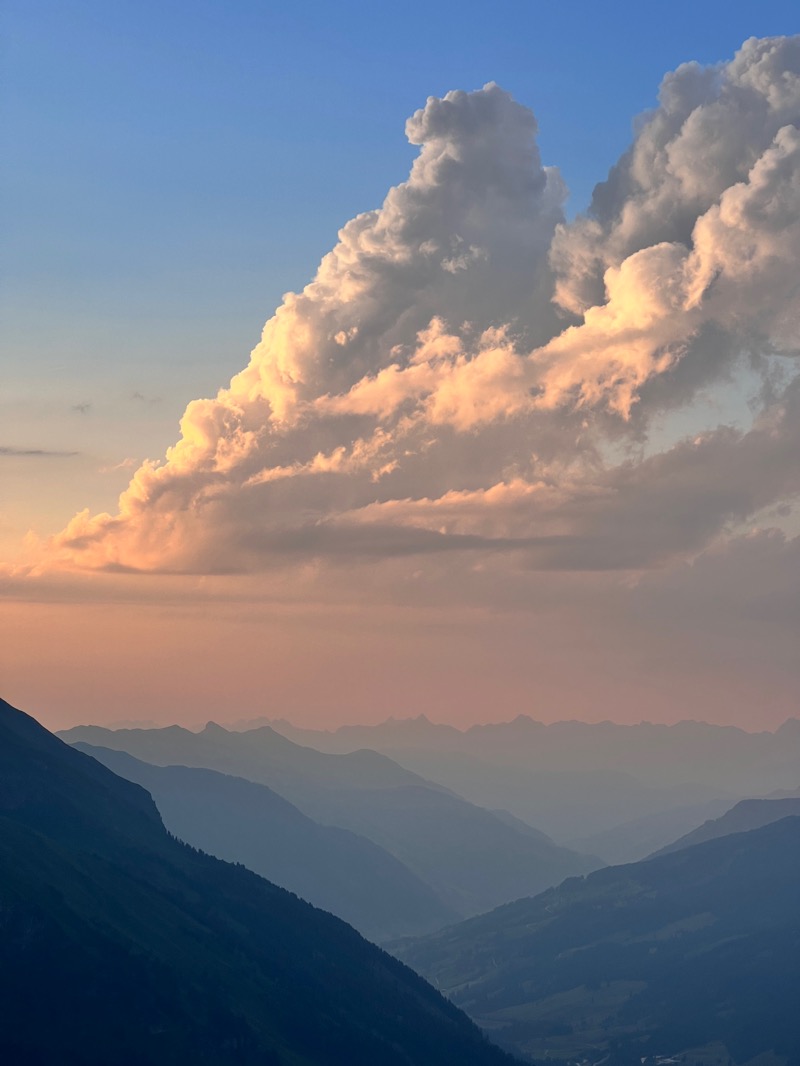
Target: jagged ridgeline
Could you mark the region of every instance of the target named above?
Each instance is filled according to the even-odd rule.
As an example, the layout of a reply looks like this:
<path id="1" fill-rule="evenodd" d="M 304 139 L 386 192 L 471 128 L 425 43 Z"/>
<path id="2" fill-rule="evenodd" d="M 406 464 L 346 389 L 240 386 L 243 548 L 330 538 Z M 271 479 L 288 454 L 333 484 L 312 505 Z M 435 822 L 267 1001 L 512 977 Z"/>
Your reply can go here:
<path id="1" fill-rule="evenodd" d="M 213 859 L 168 835 L 148 793 L 52 736 L 28 716 L 0 701 L 0 1062 L 15 1066 L 179 1066 L 185 1064 L 396 1066 L 499 1066 L 512 1060 L 488 1042 L 465 1016 L 410 970 L 361 938 L 351 927 L 241 867 Z"/>

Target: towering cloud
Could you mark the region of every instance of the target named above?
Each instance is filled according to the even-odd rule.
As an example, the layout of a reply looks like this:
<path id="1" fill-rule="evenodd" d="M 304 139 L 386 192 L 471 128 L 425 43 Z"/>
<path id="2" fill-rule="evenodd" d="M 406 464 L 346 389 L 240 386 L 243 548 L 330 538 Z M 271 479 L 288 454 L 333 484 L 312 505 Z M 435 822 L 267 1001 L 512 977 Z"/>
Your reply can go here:
<path id="1" fill-rule="evenodd" d="M 382 207 L 351 220 L 303 293 L 289 294 L 267 325 L 248 365 L 215 399 L 193 401 L 181 420 L 181 436 L 162 462 L 147 462 L 136 472 L 114 515 L 78 515 L 49 547 L 50 557 L 77 567 L 188 572 L 269 570 L 290 557 L 382 560 L 437 552 L 439 558 L 503 558 L 519 569 L 639 568 L 701 551 L 720 531 L 800 492 L 799 379 L 791 368 L 800 334 L 800 38 L 748 41 L 730 63 L 709 69 L 690 63 L 664 78 L 659 107 L 641 120 L 633 144 L 595 194 L 589 213 L 568 224 L 561 213 L 565 190 L 557 172 L 540 164 L 534 116 L 495 85 L 431 100 L 407 122 L 407 137 L 421 148 L 407 181 L 391 190 Z M 656 446 L 652 420 L 691 404 L 698 390 L 726 380 L 745 356 L 763 376 L 762 409 L 746 429 L 709 425 L 701 434 Z"/>

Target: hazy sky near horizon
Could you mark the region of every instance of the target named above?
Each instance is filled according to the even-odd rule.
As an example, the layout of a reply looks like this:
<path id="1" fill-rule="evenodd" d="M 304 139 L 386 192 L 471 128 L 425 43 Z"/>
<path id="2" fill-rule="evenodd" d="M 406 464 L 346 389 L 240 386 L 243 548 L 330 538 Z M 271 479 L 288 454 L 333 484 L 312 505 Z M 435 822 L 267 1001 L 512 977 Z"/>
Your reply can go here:
<path id="1" fill-rule="evenodd" d="M 674 721 L 688 717 L 772 729 L 800 707 L 800 374 L 800 40 L 794 3 L 572 5 L 498 2 L 488 13 L 447 2 L 378 9 L 366 4 L 50 3 L 12 1 L 4 9 L 3 173 L 3 393 L 0 403 L 2 690 L 4 696 L 54 726 L 135 718 L 191 723 L 271 715 L 314 726 L 421 713 L 460 725 L 514 717 Z"/>

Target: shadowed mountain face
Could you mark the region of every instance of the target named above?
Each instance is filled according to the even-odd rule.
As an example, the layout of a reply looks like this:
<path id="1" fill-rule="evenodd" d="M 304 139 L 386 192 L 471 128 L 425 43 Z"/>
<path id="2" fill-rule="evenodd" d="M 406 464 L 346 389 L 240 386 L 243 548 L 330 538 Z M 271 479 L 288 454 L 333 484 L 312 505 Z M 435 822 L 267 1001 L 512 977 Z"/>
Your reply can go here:
<path id="1" fill-rule="evenodd" d="M 543 834 L 530 833 L 397 765 L 385 756 L 366 750 L 344 755 L 323 754 L 292 742 L 266 727 L 243 733 L 229 732 L 213 724 L 197 734 L 178 727 L 156 730 L 108 730 L 97 727 L 81 727 L 59 734 L 70 743 L 83 742 L 123 751 L 153 764 L 206 767 L 268 785 L 313 820 L 357 832 L 389 852 L 434 890 L 445 906 L 464 918 L 556 884 L 566 877 L 596 868 L 600 861 L 557 846 Z"/>
<path id="2" fill-rule="evenodd" d="M 354 925 L 363 934 L 376 941 L 429 932 L 457 920 L 457 914 L 445 907 L 433 891 L 394 857 L 370 841 L 346 830 L 318 825 L 268 787 L 207 769 L 178 766 L 161 767 L 142 762 L 125 753 L 78 743 L 74 746 L 109 767 L 113 772 L 146 788 L 153 798 L 168 830 L 184 841 L 224 860 L 240 862 L 255 872 Z"/>
<path id="3" fill-rule="evenodd" d="M 750 831 L 790 816 L 800 816 L 800 797 L 795 798 L 759 799 L 743 800 L 720 817 L 706 822 L 656 853 L 662 855 L 731 834 Z"/>
<path id="4" fill-rule="evenodd" d="M 204 855 L 168 836 L 149 795 L 91 758 L 64 745 L 28 717 L 0 701 L 0 1060 L 19 1066 L 133 1066 L 183 1063 L 276 1066 L 456 1064 L 500 1065 L 506 1056 L 486 1043 L 466 1018 L 413 973 L 362 939 L 352 928 L 244 869 Z"/>
<path id="5" fill-rule="evenodd" d="M 644 862 L 597 871 L 584 879 L 573 879 L 532 899 L 519 901 L 401 948 L 398 953 L 477 1020 L 494 1038 L 531 1061 L 599 1062 L 620 1066 L 684 1056 L 692 1063 L 745 1063 L 770 1052 L 766 1063 L 800 1064 L 800 1027 L 796 1019 L 800 996 L 800 906 L 800 818 L 791 817 L 751 832 L 732 835 Z"/>

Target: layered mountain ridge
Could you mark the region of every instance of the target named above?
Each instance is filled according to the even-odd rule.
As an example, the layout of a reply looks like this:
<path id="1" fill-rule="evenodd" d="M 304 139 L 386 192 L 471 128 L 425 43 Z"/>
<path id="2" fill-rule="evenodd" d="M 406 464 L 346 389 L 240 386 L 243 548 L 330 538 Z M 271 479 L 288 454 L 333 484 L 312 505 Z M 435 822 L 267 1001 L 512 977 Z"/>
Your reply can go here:
<path id="1" fill-rule="evenodd" d="M 687 834 L 655 853 L 654 857 L 666 854 L 732 834 L 758 829 L 787 817 L 800 815 L 800 797 L 788 797 L 784 798 L 765 798 L 743 800 L 717 818 L 708 820 Z"/>
<path id="2" fill-rule="evenodd" d="M 645 722 L 629 725 L 567 721 L 545 724 L 523 714 L 510 721 L 472 726 L 466 729 L 435 723 L 423 715 L 409 719 L 392 719 L 374 726 L 343 726 L 333 731 L 301 729 L 282 719 L 273 719 L 271 727 L 297 742 L 323 751 L 344 753 L 367 747 L 383 753 L 406 768 L 446 786 L 479 806 L 506 810 L 541 829 L 560 844 L 612 863 L 640 860 L 741 800 L 796 788 L 800 779 L 800 719 L 790 719 L 774 732 L 749 733 L 739 728 L 692 721 L 666 725 Z"/>
<path id="3" fill-rule="evenodd" d="M 323 753 L 296 744 L 266 726 L 247 732 L 232 732 L 212 724 L 198 734 L 176 727 L 154 730 L 109 730 L 98 727 L 79 727 L 59 734 L 64 740 L 124 751 L 141 760 L 160 766 L 177 764 L 211 769 L 269 786 L 315 822 L 356 832 L 390 853 L 435 892 L 445 907 L 464 918 L 516 898 L 533 894 L 570 876 L 598 868 L 600 860 L 559 846 L 543 834 L 531 834 L 445 788 L 402 767 L 384 755 L 364 749 L 342 755 Z"/>
<path id="4" fill-rule="evenodd" d="M 117 776 L 89 756 L 64 745 L 25 714 L 0 701 L 0 1058 L 17 1066 L 92 1066 L 176 1063 L 311 1066 L 385 1063 L 389 1066 L 500 1065 L 508 1058 L 489 1044 L 465 1017 L 417 976 L 363 939 L 349 926 L 239 866 L 221 862 L 174 839 L 166 831 L 146 790 Z"/>
<path id="5" fill-rule="evenodd" d="M 100 761 L 115 773 L 146 788 L 154 800 L 167 829 L 180 839 L 221 859 L 243 863 L 248 868 L 324 910 L 332 912 L 376 942 L 431 931 L 457 920 L 457 913 L 447 908 L 433 891 L 397 859 L 367 839 L 342 828 L 319 825 L 266 786 L 204 768 L 177 766 L 156 766 L 136 759 L 124 752 L 78 743 L 72 746 Z"/>
<path id="6" fill-rule="evenodd" d="M 678 1061 L 697 1064 L 767 1062 L 793 1066 L 800 1062 L 800 1029 L 797 1024 L 797 1005 L 800 1001 L 800 907 L 800 817 L 788 817 L 752 831 L 728 835 L 642 862 L 603 869 L 582 878 L 573 878 L 533 899 L 520 900 L 420 940 L 397 946 L 396 952 L 470 1014 L 496 1040 L 530 1062 L 601 1062 L 614 1066 Z"/>

